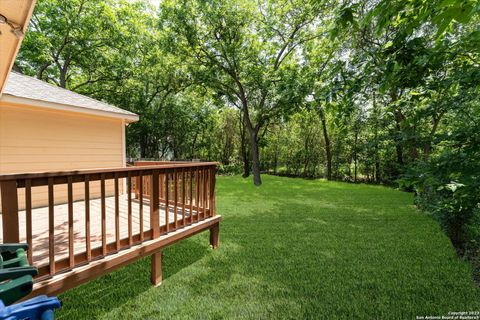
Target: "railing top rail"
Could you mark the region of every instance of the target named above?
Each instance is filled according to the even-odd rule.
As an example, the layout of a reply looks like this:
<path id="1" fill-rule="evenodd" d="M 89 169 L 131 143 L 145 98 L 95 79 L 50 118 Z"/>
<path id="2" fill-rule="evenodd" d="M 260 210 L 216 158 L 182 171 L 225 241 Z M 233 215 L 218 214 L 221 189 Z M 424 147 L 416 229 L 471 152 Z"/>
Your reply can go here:
<path id="1" fill-rule="evenodd" d="M 64 171 L 54 172 L 37 172 L 14 174 L 6 174 L 0 175 L 0 181 L 22 180 L 29 179 L 63 177 L 84 175 L 105 174 L 110 173 L 143 171 L 158 170 L 181 168 L 206 167 L 217 166 L 219 162 L 186 162 L 184 163 L 176 163 L 174 164 L 170 163 L 154 165 L 110 168 L 89 169 L 81 170 Z"/>
<path id="2" fill-rule="evenodd" d="M 195 163 L 202 163 L 202 161 L 170 161 L 144 160 L 137 160 L 132 162 L 136 164 L 138 163 L 142 163 L 149 164 L 147 163 L 156 164 L 167 164 L 165 165 L 172 164 L 176 164 Z"/>

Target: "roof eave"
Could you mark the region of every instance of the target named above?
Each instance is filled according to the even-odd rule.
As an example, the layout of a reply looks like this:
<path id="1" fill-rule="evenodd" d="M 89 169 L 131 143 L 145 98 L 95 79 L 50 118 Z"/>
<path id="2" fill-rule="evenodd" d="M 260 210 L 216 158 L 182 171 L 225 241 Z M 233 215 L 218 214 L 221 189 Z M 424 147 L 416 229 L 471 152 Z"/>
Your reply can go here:
<path id="1" fill-rule="evenodd" d="M 56 103 L 45 101 L 26 98 L 16 96 L 8 94 L 3 94 L 0 98 L 0 102 L 24 105 L 38 107 L 48 109 L 63 111 L 67 111 L 91 115 L 111 118 L 124 119 L 126 123 L 131 123 L 139 121 L 139 116 L 135 114 L 130 114 L 110 112 L 101 110 L 96 110 L 88 108 L 81 107 L 70 105 Z"/>
<path id="2" fill-rule="evenodd" d="M 0 96 L 1 98 L 9 73 L 13 66 L 17 54 L 20 48 L 23 38 L 18 39 L 13 36 L 13 34 L 5 32 L 1 37 L 10 37 L 10 40 L 0 39 L 0 44 L 3 42 L 4 47 L 2 51 L 6 54 L 6 57 L 1 57 L 2 62 L 0 64 Z M 25 35 L 35 6 L 36 0 L 27 0 L 24 2 L 14 0 L 12 1 L 2 1 L 1 4 L 0 9 L 9 9 L 8 12 L 13 12 L 13 18 L 9 13 L 7 18 L 13 19 L 24 28 L 22 30 Z M 24 3 L 25 5 L 24 10 L 21 10 Z M 3 10 L 1 12 L 4 14 Z"/>

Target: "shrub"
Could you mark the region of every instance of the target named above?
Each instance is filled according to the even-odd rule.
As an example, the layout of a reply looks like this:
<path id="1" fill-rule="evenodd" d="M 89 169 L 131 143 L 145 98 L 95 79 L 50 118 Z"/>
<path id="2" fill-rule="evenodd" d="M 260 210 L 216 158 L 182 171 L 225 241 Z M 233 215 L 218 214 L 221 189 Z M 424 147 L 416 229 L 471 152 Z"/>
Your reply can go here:
<path id="1" fill-rule="evenodd" d="M 427 161 L 415 164 L 400 181 L 400 185 L 404 188 L 413 188 L 416 194 L 416 203 L 418 207 L 433 215 L 439 222 L 460 254 L 471 257 L 478 256 L 480 249 L 480 123 L 469 127 L 463 127 L 448 135 L 448 140 L 436 154 Z"/>

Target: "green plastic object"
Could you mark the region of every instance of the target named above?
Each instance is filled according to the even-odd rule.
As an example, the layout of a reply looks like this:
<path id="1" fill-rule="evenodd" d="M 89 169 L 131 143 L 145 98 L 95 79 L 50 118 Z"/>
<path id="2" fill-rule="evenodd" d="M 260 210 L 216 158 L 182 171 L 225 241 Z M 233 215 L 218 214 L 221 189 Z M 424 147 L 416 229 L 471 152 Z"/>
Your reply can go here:
<path id="1" fill-rule="evenodd" d="M 26 296 L 32 291 L 33 285 L 33 280 L 32 276 L 27 275 L 11 280 L 6 280 L 0 284 L 0 300 L 2 300 L 5 305 L 10 305 L 21 299 Z"/>
<path id="2" fill-rule="evenodd" d="M 26 253 L 28 249 L 28 244 L 0 244 L 0 267 L 1 269 L 13 267 L 17 267 L 28 266 L 28 261 Z"/>
<path id="3" fill-rule="evenodd" d="M 28 245 L 24 244 L 0 244 L 0 298 L 4 303 L 5 305 L 9 305 L 28 295 L 32 291 L 33 285 L 33 277 L 38 273 L 37 268 L 29 266 L 27 255 Z"/>

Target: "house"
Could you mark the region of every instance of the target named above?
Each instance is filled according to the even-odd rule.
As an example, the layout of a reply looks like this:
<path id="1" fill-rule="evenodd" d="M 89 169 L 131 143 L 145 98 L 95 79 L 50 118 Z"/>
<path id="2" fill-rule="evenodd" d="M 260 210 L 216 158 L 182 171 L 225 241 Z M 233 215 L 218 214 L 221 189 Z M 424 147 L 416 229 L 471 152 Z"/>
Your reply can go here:
<path id="1" fill-rule="evenodd" d="M 138 116 L 133 113 L 47 83 L 31 77 L 11 72 L 7 80 L 0 102 L 0 174 L 73 170 L 116 167 L 125 167 L 125 127 L 130 123 L 138 121 Z M 33 207 L 46 205 L 45 188 L 33 192 Z M 57 191 L 55 201 L 57 203 L 67 202 L 66 188 Z M 97 196 L 100 191 L 98 186 L 90 191 Z M 83 197 L 82 192 L 76 192 L 75 200 Z M 107 186 L 107 194 L 113 192 L 113 186 Z"/>
<path id="2" fill-rule="evenodd" d="M 133 113 L 47 83 L 31 77 L 11 72 L 8 78 L 2 95 L 0 99 L 0 174 L 37 171 L 66 170 L 113 167 L 125 166 L 125 127 L 130 123 L 138 121 L 139 117 Z"/>

